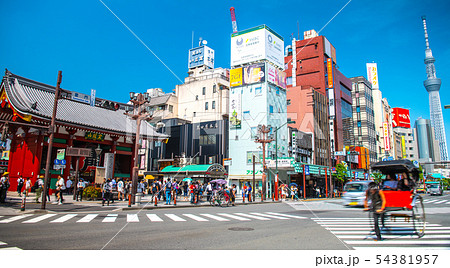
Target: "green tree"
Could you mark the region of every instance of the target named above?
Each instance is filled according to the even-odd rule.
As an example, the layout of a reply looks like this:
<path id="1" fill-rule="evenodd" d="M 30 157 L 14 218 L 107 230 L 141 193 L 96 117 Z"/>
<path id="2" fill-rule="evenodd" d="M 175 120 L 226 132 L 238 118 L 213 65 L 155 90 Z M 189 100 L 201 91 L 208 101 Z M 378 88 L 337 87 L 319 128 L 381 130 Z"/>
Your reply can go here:
<path id="1" fill-rule="evenodd" d="M 374 172 L 376 173 L 372 173 L 372 177 L 373 177 L 375 182 L 377 183 L 381 183 L 383 174 L 379 172 Z"/>
<path id="2" fill-rule="evenodd" d="M 344 164 L 340 163 L 338 164 L 337 164 L 335 168 L 336 168 L 336 173 L 334 175 L 336 179 L 342 183 L 344 183 L 346 179 L 347 173 L 347 168 Z"/>

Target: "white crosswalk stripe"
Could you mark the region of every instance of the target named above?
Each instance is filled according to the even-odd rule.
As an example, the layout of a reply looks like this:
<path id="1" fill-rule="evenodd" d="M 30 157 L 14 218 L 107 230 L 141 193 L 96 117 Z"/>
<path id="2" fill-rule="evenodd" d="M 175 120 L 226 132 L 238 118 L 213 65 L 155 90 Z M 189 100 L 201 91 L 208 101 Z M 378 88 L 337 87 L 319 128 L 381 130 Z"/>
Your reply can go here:
<path id="1" fill-rule="evenodd" d="M 31 214 L 26 214 L 28 215 L 22 215 L 16 216 L 9 218 L 4 219 L 0 221 L 0 223 L 9 223 L 19 220 L 24 219 L 24 218 L 32 216 Z"/>
<path id="2" fill-rule="evenodd" d="M 76 222 L 86 223 L 91 222 L 94 218 L 98 216 L 98 214 L 89 214 L 87 215 L 81 219 Z"/>
<path id="3" fill-rule="evenodd" d="M 226 213 L 219 213 L 217 214 L 223 216 L 234 219 L 241 221 L 251 221 L 251 219 L 245 218 L 230 214 Z"/>
<path id="4" fill-rule="evenodd" d="M 147 216 L 151 222 L 163 222 L 163 219 L 162 219 L 158 216 L 155 214 L 147 214 Z"/>
<path id="5" fill-rule="evenodd" d="M 51 217 L 55 216 L 57 214 L 45 214 L 47 215 L 43 215 L 29 220 L 22 222 L 25 223 L 36 223 Z"/>
<path id="6" fill-rule="evenodd" d="M 179 217 L 174 214 L 165 214 L 165 216 L 166 216 L 172 220 L 175 221 L 186 221 L 186 220 L 180 217 Z"/>
<path id="7" fill-rule="evenodd" d="M 279 216 L 271 215 L 260 213 L 249 213 L 253 215 L 265 217 L 277 219 L 281 219 L 286 220 L 290 218 L 288 218 Z"/>
<path id="8" fill-rule="evenodd" d="M 228 219 L 214 215 L 210 214 L 200 214 L 203 216 L 219 221 L 229 221 L 229 219 Z"/>
<path id="9" fill-rule="evenodd" d="M 328 230 L 345 243 L 358 250 L 363 249 L 374 248 L 386 249 L 390 246 L 395 247 L 395 249 L 404 248 L 412 249 L 417 248 L 424 249 L 424 246 L 435 249 L 450 249 L 450 227 L 443 226 L 426 222 L 425 235 L 419 239 L 415 232 L 413 222 L 408 223 L 403 221 L 386 221 L 387 228 L 381 228 L 381 232 L 383 240 L 379 241 L 375 240 L 376 236 L 370 219 L 366 218 L 311 218 L 316 222 Z"/>
<path id="10" fill-rule="evenodd" d="M 187 217 L 188 217 L 197 221 L 210 221 L 208 220 L 195 215 L 191 214 L 182 214 Z"/>
<path id="11" fill-rule="evenodd" d="M 435 204 L 439 204 L 447 202 L 447 200 L 443 200 L 439 201 L 434 203 Z"/>
<path id="12" fill-rule="evenodd" d="M 266 218 L 258 216 L 251 215 L 243 213 L 233 213 L 236 215 L 246 217 L 255 219 L 260 220 L 271 220 L 268 218 Z"/>
<path id="13" fill-rule="evenodd" d="M 127 214 L 127 222 L 139 222 L 139 219 L 137 214 Z"/>
<path id="14" fill-rule="evenodd" d="M 104 222 L 115 222 L 118 216 L 118 214 L 109 214 L 101 221 Z"/>
<path id="15" fill-rule="evenodd" d="M 23 250 L 17 247 L 8 247 L 6 248 L 0 248 L 0 250 Z"/>
<path id="16" fill-rule="evenodd" d="M 66 215 L 65 215 L 61 217 L 50 222 L 51 223 L 62 223 L 67 221 L 76 216 L 78 214 L 68 214 Z"/>
<path id="17" fill-rule="evenodd" d="M 307 219 L 307 217 L 293 215 L 278 213 L 270 212 L 266 212 L 266 214 L 270 214 L 275 215 L 286 217 L 300 219 Z"/>

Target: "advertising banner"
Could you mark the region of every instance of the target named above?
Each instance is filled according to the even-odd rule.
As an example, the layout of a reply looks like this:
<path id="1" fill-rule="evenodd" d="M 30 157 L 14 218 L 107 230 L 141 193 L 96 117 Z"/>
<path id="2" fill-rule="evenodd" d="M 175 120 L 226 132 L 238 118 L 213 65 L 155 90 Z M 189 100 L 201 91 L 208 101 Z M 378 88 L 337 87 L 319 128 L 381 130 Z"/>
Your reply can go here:
<path id="1" fill-rule="evenodd" d="M 408 109 L 400 108 L 393 108 L 392 113 L 393 117 L 392 124 L 393 128 L 398 127 L 410 128 L 410 118 L 409 111 Z"/>
<path id="2" fill-rule="evenodd" d="M 389 151 L 390 149 L 389 133 L 389 129 L 388 125 L 389 126 L 388 122 L 383 122 L 383 126 L 384 142 L 384 147 L 385 151 Z"/>
<path id="3" fill-rule="evenodd" d="M 114 168 L 114 161 L 115 157 L 114 153 L 105 153 L 104 156 L 105 175 L 106 178 L 113 178 Z"/>
<path id="4" fill-rule="evenodd" d="M 276 85 L 280 87 L 285 89 L 286 87 L 286 73 L 269 64 L 268 63 L 266 71 L 267 81 Z"/>
<path id="5" fill-rule="evenodd" d="M 401 137 L 402 153 L 402 158 L 405 158 L 403 159 L 407 158 L 406 147 L 405 137 L 403 136 Z"/>
<path id="6" fill-rule="evenodd" d="M 367 73 L 368 80 L 372 83 L 372 89 L 379 89 L 378 80 L 377 67 L 377 63 L 366 63 Z"/>
<path id="7" fill-rule="evenodd" d="M 327 65 L 328 81 L 327 79 L 328 83 L 328 88 L 333 88 L 333 71 L 332 60 L 333 59 L 329 58 L 327 60 Z"/>
<path id="8" fill-rule="evenodd" d="M 247 85 L 249 84 L 265 82 L 265 63 L 257 63 L 259 64 L 254 64 L 247 66 L 243 68 L 243 84 Z"/>
<path id="9" fill-rule="evenodd" d="M 241 86 L 243 83 L 243 75 L 242 68 L 238 68 L 230 70 L 230 86 L 232 87 Z"/>
<path id="10" fill-rule="evenodd" d="M 240 129 L 241 127 L 242 118 L 241 97 L 241 91 L 239 90 L 232 90 L 235 91 L 231 93 L 230 96 L 230 129 Z"/>
<path id="11" fill-rule="evenodd" d="M 284 69 L 284 42 L 282 38 L 268 27 L 264 25 L 263 25 L 232 34 L 231 39 L 231 66 L 243 65 L 244 64 L 260 60 L 267 59 L 279 67 Z"/>
<path id="12" fill-rule="evenodd" d="M 190 49 L 189 52 L 189 56 L 188 67 L 189 69 L 205 65 L 206 66 L 212 69 L 214 68 L 214 50 L 204 45 L 199 47 Z"/>

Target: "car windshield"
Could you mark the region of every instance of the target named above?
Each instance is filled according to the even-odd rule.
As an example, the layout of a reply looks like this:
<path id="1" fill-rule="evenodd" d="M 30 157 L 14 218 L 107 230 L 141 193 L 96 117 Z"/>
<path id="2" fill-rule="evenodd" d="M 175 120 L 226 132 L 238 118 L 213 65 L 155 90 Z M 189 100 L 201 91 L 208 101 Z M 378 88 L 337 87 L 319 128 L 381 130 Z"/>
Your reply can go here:
<path id="1" fill-rule="evenodd" d="M 344 188 L 344 191 L 353 192 L 361 192 L 366 190 L 367 189 L 366 185 L 359 183 L 349 183 L 351 184 L 346 184 Z"/>
<path id="2" fill-rule="evenodd" d="M 439 185 L 437 184 L 431 184 L 427 187 L 432 188 L 438 188 Z"/>

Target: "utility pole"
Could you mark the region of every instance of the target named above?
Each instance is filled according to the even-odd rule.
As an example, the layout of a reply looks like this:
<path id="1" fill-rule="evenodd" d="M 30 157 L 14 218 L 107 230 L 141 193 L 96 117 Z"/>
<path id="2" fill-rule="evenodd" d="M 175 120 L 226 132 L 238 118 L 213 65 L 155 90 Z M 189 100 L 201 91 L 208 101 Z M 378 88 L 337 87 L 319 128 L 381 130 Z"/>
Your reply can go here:
<path id="1" fill-rule="evenodd" d="M 129 116 L 131 119 L 136 120 L 136 134 L 134 153 L 133 167 L 132 172 L 132 203 L 135 204 L 135 198 L 137 190 L 138 170 L 138 155 L 140 135 L 140 125 L 142 120 L 150 120 L 153 118 L 148 113 L 148 109 L 143 109 L 143 105 L 149 102 L 150 97 L 147 92 L 143 94 L 139 93 L 140 94 L 135 94 L 134 92 L 130 92 L 130 100 L 134 106 L 133 114 L 125 113 L 125 115 Z"/>
<path id="2" fill-rule="evenodd" d="M 45 174 L 44 189 L 42 198 L 41 209 L 45 211 L 46 205 L 48 188 L 49 180 L 50 180 L 49 175 L 51 159 L 53 142 L 55 129 L 55 123 L 57 110 L 58 100 L 60 96 L 60 85 L 62 81 L 62 71 L 59 71 L 58 74 L 57 83 L 55 93 L 54 103 L 51 124 L 49 128 L 49 132 L 50 134 L 48 142 L 49 142 L 48 146 L 46 164 Z"/>
<path id="3" fill-rule="evenodd" d="M 252 158 L 253 162 L 252 160 L 253 166 L 253 178 L 252 185 L 253 183 L 252 192 L 252 197 L 255 202 L 255 188 L 256 184 L 255 175 L 255 158 L 256 158 L 254 154 L 253 154 Z M 245 200 L 245 195 L 244 198 Z"/>
<path id="4" fill-rule="evenodd" d="M 270 131 L 271 127 L 269 126 L 262 125 L 258 125 L 258 135 L 255 140 L 256 143 L 260 143 L 262 144 L 263 158 L 262 163 L 263 167 L 262 182 L 262 200 L 264 201 L 266 197 L 266 169 L 265 156 L 265 152 L 266 144 L 271 142 L 275 140 L 267 135 Z"/>

